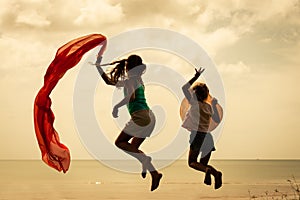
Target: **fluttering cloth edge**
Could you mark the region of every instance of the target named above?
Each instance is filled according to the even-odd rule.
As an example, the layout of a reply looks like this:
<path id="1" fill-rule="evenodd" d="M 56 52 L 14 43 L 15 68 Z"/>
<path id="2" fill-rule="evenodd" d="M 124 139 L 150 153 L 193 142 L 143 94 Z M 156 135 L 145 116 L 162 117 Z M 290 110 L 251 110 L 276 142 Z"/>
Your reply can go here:
<path id="1" fill-rule="evenodd" d="M 42 160 L 49 166 L 59 171 L 67 172 L 69 168 L 71 159 L 69 149 L 64 144 L 60 143 L 59 135 L 53 126 L 53 124 L 55 117 L 51 107 L 52 102 L 49 96 L 56 85 L 66 72 L 68 70 L 78 64 L 84 54 L 98 45 L 102 45 L 101 51 L 100 51 L 98 56 L 101 56 L 106 46 L 106 37 L 100 34 L 91 34 L 73 40 L 60 47 L 57 51 L 54 59 L 49 66 L 44 77 L 44 85 L 39 91 L 34 102 L 34 123 L 35 133 L 42 156 Z"/>

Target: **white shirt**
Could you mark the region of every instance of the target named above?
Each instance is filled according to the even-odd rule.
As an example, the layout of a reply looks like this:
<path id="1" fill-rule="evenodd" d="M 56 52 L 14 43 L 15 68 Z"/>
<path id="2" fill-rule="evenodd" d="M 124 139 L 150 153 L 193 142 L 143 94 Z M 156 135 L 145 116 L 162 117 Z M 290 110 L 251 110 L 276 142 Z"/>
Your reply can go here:
<path id="1" fill-rule="evenodd" d="M 213 113 L 213 110 L 211 105 L 206 102 L 201 102 L 196 99 L 192 97 L 190 101 L 190 107 L 186 114 L 185 118 L 183 121 L 182 127 L 186 128 L 187 130 L 191 131 L 208 132 L 209 127 Z"/>

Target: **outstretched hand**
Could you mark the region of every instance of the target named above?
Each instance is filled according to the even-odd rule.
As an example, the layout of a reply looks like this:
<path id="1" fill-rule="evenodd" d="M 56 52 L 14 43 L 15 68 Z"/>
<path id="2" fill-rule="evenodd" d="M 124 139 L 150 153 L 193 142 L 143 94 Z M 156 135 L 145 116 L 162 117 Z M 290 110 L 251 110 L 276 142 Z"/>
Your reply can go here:
<path id="1" fill-rule="evenodd" d="M 97 57 L 96 64 L 96 66 L 99 66 L 102 60 L 102 56 L 98 56 L 100 57 Z"/>
<path id="2" fill-rule="evenodd" d="M 106 40 L 101 43 L 102 45 L 97 57 L 98 57 L 102 56 L 105 50 L 106 50 L 107 42 Z"/>
<path id="3" fill-rule="evenodd" d="M 100 64 L 102 60 L 102 56 L 104 52 L 106 49 L 106 43 L 107 45 L 106 40 L 102 45 L 102 46 L 97 56 L 96 66 L 97 64 L 97 66 L 100 65 Z"/>
<path id="4" fill-rule="evenodd" d="M 197 77 L 197 78 L 203 73 L 205 69 L 201 67 L 197 70 L 195 67 L 196 74 L 195 72 L 195 77 Z"/>
<path id="5" fill-rule="evenodd" d="M 215 98 L 213 98 L 212 101 L 212 105 L 216 105 L 218 102 L 219 101 Z"/>
<path id="6" fill-rule="evenodd" d="M 117 118 L 118 116 L 118 108 L 115 106 L 113 109 L 112 114 L 114 118 Z"/>

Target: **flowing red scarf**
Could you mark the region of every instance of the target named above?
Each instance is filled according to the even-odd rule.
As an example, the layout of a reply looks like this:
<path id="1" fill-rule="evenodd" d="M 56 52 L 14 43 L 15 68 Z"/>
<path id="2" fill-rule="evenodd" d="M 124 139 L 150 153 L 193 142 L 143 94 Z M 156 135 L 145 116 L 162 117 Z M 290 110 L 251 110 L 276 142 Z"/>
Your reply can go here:
<path id="1" fill-rule="evenodd" d="M 93 48 L 101 44 L 103 45 L 99 54 L 101 57 L 106 45 L 106 37 L 100 34 L 93 34 L 85 36 L 72 40 L 58 49 L 54 59 L 49 66 L 44 77 L 44 85 L 39 91 L 35 99 L 34 106 L 34 126 L 37 139 L 42 156 L 42 160 L 48 165 L 59 171 L 66 173 L 70 165 L 70 152 L 68 148 L 61 143 L 57 132 L 53 126 L 53 124 L 55 117 L 51 109 L 51 100 L 49 96 L 51 92 L 59 81 L 68 70 L 76 65 L 81 59 L 84 54 Z"/>

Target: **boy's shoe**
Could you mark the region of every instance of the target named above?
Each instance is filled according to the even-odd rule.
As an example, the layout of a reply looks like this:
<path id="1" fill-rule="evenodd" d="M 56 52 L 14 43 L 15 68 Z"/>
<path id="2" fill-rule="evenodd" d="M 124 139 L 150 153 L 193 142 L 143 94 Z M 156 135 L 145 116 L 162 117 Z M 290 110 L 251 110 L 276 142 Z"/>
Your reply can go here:
<path id="1" fill-rule="evenodd" d="M 204 182 L 206 185 L 211 185 L 211 169 L 209 168 L 207 168 L 206 171 Z"/>
<path id="2" fill-rule="evenodd" d="M 222 173 L 219 171 L 218 171 L 215 177 L 215 189 L 219 189 L 222 185 Z"/>

